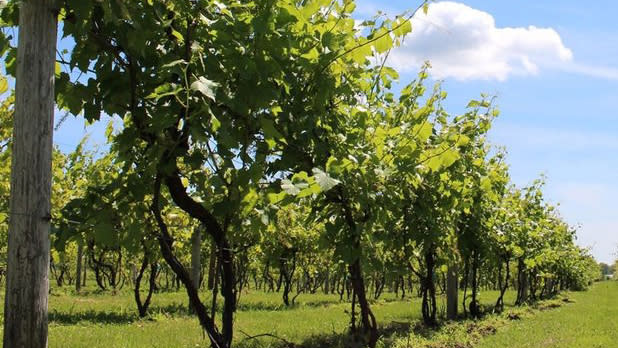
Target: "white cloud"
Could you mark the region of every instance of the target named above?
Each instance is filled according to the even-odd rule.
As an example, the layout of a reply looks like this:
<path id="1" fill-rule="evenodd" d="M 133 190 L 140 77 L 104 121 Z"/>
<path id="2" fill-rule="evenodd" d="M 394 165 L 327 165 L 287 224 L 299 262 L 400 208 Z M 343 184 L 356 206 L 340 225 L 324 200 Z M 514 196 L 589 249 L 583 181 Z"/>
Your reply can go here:
<path id="1" fill-rule="evenodd" d="M 461 80 L 475 79 L 496 80 L 502 81 L 513 75 L 533 75 L 538 73 L 541 68 L 572 62 L 573 54 L 563 43 L 559 34 L 553 28 L 539 28 L 534 26 L 511 28 L 498 28 L 492 15 L 460 3 L 445 1 L 431 4 L 427 16 L 422 11 L 413 18 L 413 31 L 406 39 L 403 46 L 394 51 L 390 63 L 400 70 L 416 70 L 426 59 L 431 62 L 433 75 L 438 78 L 450 77 Z"/>
<path id="2" fill-rule="evenodd" d="M 611 80 L 618 80 L 618 69 L 612 67 L 598 66 L 579 64 L 566 64 L 563 68 L 564 71 L 596 78 L 599 78 Z"/>

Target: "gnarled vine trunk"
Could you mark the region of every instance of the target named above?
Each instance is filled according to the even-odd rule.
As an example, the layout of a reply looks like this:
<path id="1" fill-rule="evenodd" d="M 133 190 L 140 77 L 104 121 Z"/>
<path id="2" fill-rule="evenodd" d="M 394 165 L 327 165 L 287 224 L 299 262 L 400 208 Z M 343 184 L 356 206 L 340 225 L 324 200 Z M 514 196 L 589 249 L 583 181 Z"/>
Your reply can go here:
<path id="1" fill-rule="evenodd" d="M 361 266 L 361 261 L 362 254 L 360 229 L 355 220 L 350 206 L 347 200 L 341 197 L 340 203 L 343 210 L 344 217 L 350 234 L 352 235 L 354 242 L 352 246 L 355 259 L 352 263 L 348 264 L 348 270 L 353 291 L 353 298 L 351 328 L 355 336 L 359 334 L 355 324 L 354 307 L 354 299 L 358 300 L 361 311 L 361 326 L 360 337 L 366 346 L 372 348 L 376 346 L 378 337 L 377 324 L 375 317 L 371 310 L 367 297 Z"/>
<path id="2" fill-rule="evenodd" d="M 421 280 L 422 296 L 422 312 L 423 320 L 426 325 L 433 326 L 437 326 L 437 319 L 436 314 L 437 314 L 436 291 L 434 280 L 435 262 L 435 249 L 432 244 L 424 253 L 425 273 Z"/>
<path id="3" fill-rule="evenodd" d="M 377 325 L 375 317 L 371 310 L 367 299 L 363 277 L 360 263 L 360 259 L 358 259 L 348 267 L 355 298 L 358 302 L 361 312 L 361 328 L 362 338 L 368 347 L 372 348 L 376 346 L 378 337 Z M 352 327 L 355 328 L 355 324 L 353 323 Z"/>
<path id="4" fill-rule="evenodd" d="M 138 309 L 138 313 L 140 317 L 144 317 L 148 314 L 148 310 L 154 290 L 156 287 L 156 279 L 158 271 L 156 262 L 150 260 L 149 253 L 146 246 L 144 244 L 144 256 L 142 261 L 141 266 L 136 276 L 135 283 L 134 291 L 134 295 L 136 303 Z M 150 264 L 149 290 L 146 298 L 142 302 L 140 290 L 141 286 L 141 282 L 146 270 Z"/>
<path id="5" fill-rule="evenodd" d="M 296 251 L 291 251 L 287 253 L 280 258 L 280 275 L 282 279 L 283 286 L 283 290 L 282 297 L 283 301 L 286 306 L 290 306 L 290 302 L 289 295 L 291 291 L 294 274 L 296 270 Z"/>
<path id="6" fill-rule="evenodd" d="M 499 287 L 500 293 L 495 306 L 495 311 L 501 312 L 504 308 L 504 295 L 508 287 L 509 282 L 510 278 L 510 269 L 509 265 L 510 257 L 506 256 L 504 258 L 505 276 L 503 281 L 501 275 L 502 266 L 500 266 L 498 275 Z"/>
<path id="7" fill-rule="evenodd" d="M 517 305 L 522 305 L 528 301 L 529 297 L 529 287 L 527 271 L 524 261 L 524 259 L 520 257 L 518 260 L 518 274 L 517 276 L 518 290 L 516 302 Z"/>
<path id="8" fill-rule="evenodd" d="M 198 219 L 205 228 L 206 232 L 210 234 L 217 248 L 217 257 L 221 272 L 221 290 L 224 300 L 222 318 L 222 327 L 221 332 L 215 323 L 213 316 L 209 315 L 204 304 L 199 297 L 198 291 L 189 272 L 176 257 L 173 246 L 173 239 L 161 215 L 159 203 L 161 192 L 161 178 L 157 177 L 155 181 L 154 195 L 151 210 L 159 228 L 159 243 L 163 257 L 185 288 L 187 292 L 191 305 L 202 327 L 206 332 L 213 347 L 222 348 L 230 348 L 233 336 L 233 314 L 236 309 L 236 299 L 233 263 L 233 254 L 224 232 L 211 214 L 200 204 L 194 201 L 187 193 L 177 172 L 166 177 L 165 182 L 175 203 L 192 217 Z"/>

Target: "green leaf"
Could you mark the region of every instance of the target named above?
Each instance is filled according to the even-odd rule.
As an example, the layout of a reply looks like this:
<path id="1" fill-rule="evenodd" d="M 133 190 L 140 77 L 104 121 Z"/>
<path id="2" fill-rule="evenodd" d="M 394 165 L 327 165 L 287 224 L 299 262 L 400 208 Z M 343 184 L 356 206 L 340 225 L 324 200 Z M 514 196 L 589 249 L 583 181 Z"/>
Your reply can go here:
<path id="1" fill-rule="evenodd" d="M 211 115 L 211 124 L 212 130 L 213 132 L 217 132 L 217 131 L 221 126 L 221 122 L 213 115 Z"/>
<path id="2" fill-rule="evenodd" d="M 312 170 L 316 183 L 318 184 L 322 191 L 327 191 L 339 184 L 341 183 L 340 181 L 331 177 L 326 173 L 320 169 L 318 168 L 313 168 Z"/>
<path id="3" fill-rule="evenodd" d="M 185 187 L 185 188 L 189 186 L 189 179 L 185 177 L 182 177 L 181 180 L 181 184 L 182 182 L 183 187 Z"/>
<path id="4" fill-rule="evenodd" d="M 469 144 L 471 140 L 468 136 L 462 134 L 457 136 L 457 141 L 456 145 L 460 147 L 461 147 L 465 146 Z"/>
<path id="5" fill-rule="evenodd" d="M 427 166 L 431 171 L 435 172 L 448 167 L 452 165 L 459 157 L 459 152 L 454 149 L 446 149 L 438 148 L 432 153 L 428 155 L 431 156 L 427 162 Z"/>
<path id="6" fill-rule="evenodd" d="M 264 131 L 264 136 L 270 148 L 273 148 L 276 143 L 274 140 L 278 140 L 282 142 L 282 143 L 286 143 L 284 137 L 275 127 L 274 121 L 267 118 L 260 118 L 260 123 L 262 127 L 263 133 Z"/>
<path id="7" fill-rule="evenodd" d="M 419 142 L 424 143 L 431 135 L 433 130 L 433 126 L 431 122 L 425 121 L 420 124 L 416 125 L 413 129 L 413 134 L 415 134 Z"/>
<path id="8" fill-rule="evenodd" d="M 481 189 L 486 192 L 491 192 L 492 188 L 492 183 L 489 177 L 483 177 L 481 180 Z"/>
<path id="9" fill-rule="evenodd" d="M 270 204 L 276 204 L 283 200 L 286 196 L 286 192 L 284 191 L 285 192 L 273 193 L 269 193 L 267 194 L 267 198 Z"/>
<path id="10" fill-rule="evenodd" d="M 67 3 L 67 7 L 71 9 L 74 13 L 76 18 L 80 19 L 87 18 L 88 18 L 93 7 L 93 2 L 91 1 L 77 0 L 68 0 Z"/>
<path id="11" fill-rule="evenodd" d="M 308 60 L 313 61 L 317 61 L 320 55 L 319 56 L 319 52 L 316 48 L 312 48 L 311 50 L 306 53 L 302 54 L 302 57 Z"/>
<path id="12" fill-rule="evenodd" d="M 171 34 L 181 42 L 185 41 L 184 40 L 184 38 L 181 33 L 175 30 L 173 30 L 172 29 Z"/>
<path id="13" fill-rule="evenodd" d="M 244 215 L 247 215 L 256 205 L 259 199 L 259 197 L 256 190 L 252 188 L 251 188 L 243 198 L 242 201 L 243 205 L 244 203 L 243 211 L 242 211 Z"/>
<path id="14" fill-rule="evenodd" d="M 109 121 L 107 125 L 106 126 L 105 133 L 105 137 L 110 140 L 113 133 L 114 129 L 113 124 L 114 126 L 113 121 Z"/>
<path id="15" fill-rule="evenodd" d="M 0 94 L 5 93 L 8 89 L 9 88 L 8 81 L 5 77 L 0 77 Z"/>
<path id="16" fill-rule="evenodd" d="M 228 9 L 226 5 L 220 2 L 216 1 L 213 1 L 214 5 L 217 7 L 221 14 L 223 14 L 231 18 L 233 16 L 232 12 Z"/>
<path id="17" fill-rule="evenodd" d="M 209 80 L 202 76 L 201 75 L 198 79 L 191 84 L 191 89 L 199 92 L 206 97 L 214 101 L 215 102 L 216 90 L 219 86 L 219 84 L 213 81 Z"/>
<path id="18" fill-rule="evenodd" d="M 287 193 L 288 194 L 292 195 L 296 195 L 300 193 L 300 189 L 291 181 L 287 179 L 283 179 L 281 182 L 281 189 Z"/>
<path id="19" fill-rule="evenodd" d="M 441 154 L 442 160 L 442 166 L 444 167 L 448 167 L 452 165 L 453 163 L 459 159 L 459 152 L 455 149 L 451 149 Z"/>
<path id="20" fill-rule="evenodd" d="M 157 101 L 162 98 L 169 96 L 171 96 L 178 95 L 183 89 L 180 87 L 174 84 L 167 84 L 167 83 L 157 87 L 151 94 L 146 97 L 148 99 L 154 99 Z"/>
<path id="21" fill-rule="evenodd" d="M 404 18 L 400 18 L 397 25 L 393 31 L 393 34 L 398 37 L 402 37 L 411 32 L 412 30 L 412 25 L 410 20 Z"/>
<path id="22" fill-rule="evenodd" d="M 340 160 L 332 156 L 327 160 L 326 168 L 326 172 L 338 175 L 352 168 L 353 164 L 358 162 L 352 155 L 348 155 L 350 159 L 346 158 Z"/>
<path id="23" fill-rule="evenodd" d="M 351 57 L 356 63 L 363 64 L 372 53 L 371 49 L 371 45 L 365 43 L 358 46 L 351 51 Z"/>
<path id="24" fill-rule="evenodd" d="M 113 224 L 109 221 L 103 220 L 97 222 L 94 227 L 95 236 L 95 240 L 106 245 L 113 245 L 114 241 L 116 240 L 116 236 Z"/>
<path id="25" fill-rule="evenodd" d="M 475 108 L 480 106 L 481 104 L 482 103 L 476 100 L 472 100 L 467 104 L 467 108 Z"/>
<path id="26" fill-rule="evenodd" d="M 310 196 L 314 194 L 319 194 L 322 190 L 319 184 L 315 183 L 311 185 L 310 185 L 306 188 L 302 189 L 297 196 L 297 198 L 301 198 Z"/>
<path id="27" fill-rule="evenodd" d="M 377 52 L 379 53 L 383 53 L 393 48 L 393 41 L 391 36 L 389 32 L 384 28 L 382 28 L 376 33 L 376 37 L 378 37 L 378 39 L 374 42 L 374 46 Z"/>

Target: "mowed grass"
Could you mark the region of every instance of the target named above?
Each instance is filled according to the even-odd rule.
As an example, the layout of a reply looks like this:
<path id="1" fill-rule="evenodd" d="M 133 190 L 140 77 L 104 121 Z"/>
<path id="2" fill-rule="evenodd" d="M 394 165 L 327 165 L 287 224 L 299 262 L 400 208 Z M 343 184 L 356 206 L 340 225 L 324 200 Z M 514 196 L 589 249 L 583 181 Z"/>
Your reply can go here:
<path id="1" fill-rule="evenodd" d="M 540 312 L 532 317 L 513 322 L 499 330 L 496 335 L 488 336 L 483 339 L 477 347 L 482 348 L 541 348 L 562 347 L 575 348 L 613 348 L 618 347 L 618 281 L 606 281 L 594 285 L 589 291 L 569 294 L 569 296 L 574 302 L 556 309 Z"/>
<path id="2" fill-rule="evenodd" d="M 209 347 L 196 319 L 187 312 L 186 295 L 183 291 L 154 294 L 150 318 L 142 319 L 137 318 L 132 291 L 124 290 L 115 294 L 92 291 L 78 295 L 67 289 L 53 289 L 49 302 L 50 312 L 49 347 L 79 347 L 95 348 L 100 347 Z M 235 321 L 235 340 L 238 347 L 281 347 L 282 340 L 264 336 L 257 339 L 246 340 L 248 336 L 269 334 L 297 344 L 312 342 L 328 342 L 337 337 L 343 337 L 349 324 L 350 303 L 340 302 L 338 295 L 312 294 L 301 294 L 293 308 L 282 306 L 281 294 L 250 291 L 242 295 Z M 380 299 L 371 303 L 379 323 L 388 327 L 405 323 L 417 323 L 420 319 L 420 299 L 413 297 L 402 301 L 391 293 L 385 293 Z M 481 294 L 481 303 L 491 307 L 497 296 L 497 292 L 489 291 Z M 514 294 L 509 292 L 506 299 L 508 303 L 512 303 Z"/>
<path id="3" fill-rule="evenodd" d="M 436 331 L 426 330 L 416 324 L 420 321 L 420 298 L 397 299 L 393 293 L 386 293 L 378 300 L 372 302 L 372 307 L 382 328 L 383 339 L 379 343 L 380 348 L 438 347 L 442 348 L 463 347 L 497 348 L 522 347 L 618 347 L 618 282 L 602 282 L 595 285 L 587 292 L 565 294 L 569 303 L 557 299 L 545 302 L 531 308 L 508 308 L 503 315 L 490 315 L 479 321 L 470 320 L 447 323 Z M 186 295 L 183 291 L 158 293 L 154 296 L 150 316 L 144 320 L 137 317 L 132 291 L 126 288 L 115 294 L 90 290 L 78 295 L 68 288 L 54 288 L 49 300 L 50 310 L 49 347 L 56 347 L 106 347 L 209 347 L 208 340 L 204 337 L 196 319 L 187 312 Z M 250 291 L 242 295 L 235 321 L 235 346 L 241 348 L 281 348 L 283 342 L 291 342 L 303 348 L 336 347 L 344 340 L 349 322 L 350 303 L 338 301 L 340 296 L 320 293 L 299 295 L 296 306 L 288 308 L 282 305 L 281 294 Z M 489 309 L 497 298 L 497 291 L 481 292 L 481 303 Z M 515 294 L 511 290 L 505 298 L 507 306 L 512 306 Z M 440 298 L 440 311 L 444 310 L 444 299 Z M 260 336 L 256 339 L 247 339 L 247 336 Z M 203 298 L 209 303 L 206 292 Z"/>

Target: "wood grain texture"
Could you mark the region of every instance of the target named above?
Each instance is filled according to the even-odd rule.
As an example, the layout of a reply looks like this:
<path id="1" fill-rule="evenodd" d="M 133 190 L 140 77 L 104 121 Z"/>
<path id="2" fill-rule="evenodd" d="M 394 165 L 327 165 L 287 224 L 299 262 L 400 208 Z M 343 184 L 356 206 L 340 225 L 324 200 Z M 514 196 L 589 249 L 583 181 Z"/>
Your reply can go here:
<path id="1" fill-rule="evenodd" d="M 7 285 L 4 315 L 4 347 L 21 348 L 47 347 L 48 304 L 50 232 L 52 139 L 53 131 L 55 54 L 56 49 L 57 13 L 52 0 L 23 0 L 21 4 L 17 62 L 16 91 L 13 142 L 8 252 Z"/>

